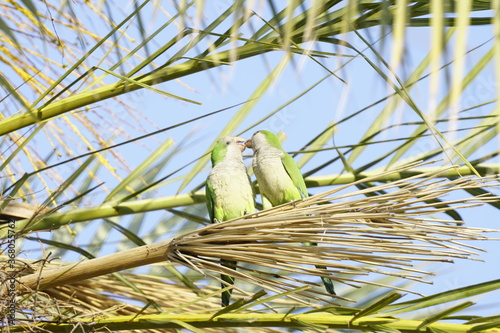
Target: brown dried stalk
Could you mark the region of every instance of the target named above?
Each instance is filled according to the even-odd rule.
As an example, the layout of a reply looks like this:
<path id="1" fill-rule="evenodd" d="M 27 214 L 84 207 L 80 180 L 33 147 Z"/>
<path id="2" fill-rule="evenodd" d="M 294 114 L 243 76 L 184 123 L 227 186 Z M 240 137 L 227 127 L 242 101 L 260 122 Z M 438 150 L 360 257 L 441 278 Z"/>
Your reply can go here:
<path id="1" fill-rule="evenodd" d="M 496 177 L 483 178 L 465 177 L 453 180 L 435 179 L 447 169 L 419 176 L 424 178 L 418 181 L 402 180 L 335 196 L 331 195 L 348 187 L 348 185 L 315 195 L 307 199 L 287 204 L 230 221 L 209 226 L 174 239 L 167 252 L 169 260 L 185 265 L 202 273 L 207 272 L 231 275 L 238 279 L 277 292 L 287 291 L 298 286 L 289 274 L 300 274 L 328 277 L 337 282 L 352 285 L 373 282 L 357 280 L 354 276 L 376 273 L 425 282 L 425 276 L 433 273 L 418 270 L 413 267 L 415 262 L 451 262 L 456 258 L 478 260 L 473 257 L 479 249 L 463 243 L 463 241 L 488 239 L 483 233 L 495 230 L 464 227 L 463 222 L 427 216 L 453 209 L 470 207 L 499 199 L 493 195 L 441 201 L 443 196 L 457 190 L 498 185 Z M 218 265 L 219 259 L 238 261 L 237 271 Z M 318 246 L 310 247 L 301 244 L 305 242 L 316 242 Z M 312 298 L 311 292 L 320 293 L 310 290 L 301 293 Z M 313 265 L 329 267 L 325 270 L 316 269 Z M 362 196 L 370 193 L 378 193 L 374 196 Z M 370 181 L 364 178 L 356 183 Z"/>

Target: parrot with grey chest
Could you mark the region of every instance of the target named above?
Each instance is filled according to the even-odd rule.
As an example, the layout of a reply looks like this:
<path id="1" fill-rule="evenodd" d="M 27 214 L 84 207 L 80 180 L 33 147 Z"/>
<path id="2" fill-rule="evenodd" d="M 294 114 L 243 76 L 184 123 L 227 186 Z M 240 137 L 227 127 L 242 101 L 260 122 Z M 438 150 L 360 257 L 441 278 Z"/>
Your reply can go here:
<path id="1" fill-rule="evenodd" d="M 219 139 L 216 143 L 211 154 L 212 169 L 206 181 L 206 203 L 211 223 L 216 223 L 240 217 L 255 211 L 254 196 L 253 189 L 244 163 L 241 155 L 245 148 L 245 139 L 234 137 L 226 136 Z M 222 306 L 229 305 L 232 289 L 222 293 L 221 300 Z M 234 278 L 226 275 L 221 275 L 221 279 L 226 283 L 221 283 L 222 288 L 226 287 L 234 284 Z M 236 262 L 228 260 L 221 260 L 221 264 L 232 269 L 236 269 Z"/>
<path id="2" fill-rule="evenodd" d="M 246 142 L 246 146 L 254 151 L 252 166 L 257 179 L 264 209 L 308 197 L 307 188 L 300 170 L 292 157 L 284 151 L 276 135 L 269 131 L 262 130 L 256 132 L 251 139 Z M 328 293 L 336 295 L 332 281 L 326 277 L 321 277 L 323 283 Z M 317 246 L 316 243 L 308 242 L 303 244 L 309 246 Z M 319 269 L 326 269 L 326 267 L 316 266 Z"/>

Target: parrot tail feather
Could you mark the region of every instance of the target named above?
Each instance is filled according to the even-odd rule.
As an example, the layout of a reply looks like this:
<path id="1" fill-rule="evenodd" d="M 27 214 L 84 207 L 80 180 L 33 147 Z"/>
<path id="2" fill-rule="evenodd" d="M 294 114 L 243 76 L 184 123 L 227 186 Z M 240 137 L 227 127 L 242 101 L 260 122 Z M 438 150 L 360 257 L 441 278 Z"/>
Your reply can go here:
<path id="1" fill-rule="evenodd" d="M 327 292 L 332 295 L 336 296 L 336 294 L 332 280 L 326 277 L 321 277 L 323 283 Z M 326 267 L 318 266 L 316 266 L 316 268 L 321 269 L 326 269 Z"/>
<path id="2" fill-rule="evenodd" d="M 223 292 L 222 291 L 221 299 L 221 303 L 222 307 L 225 307 L 229 305 L 232 293 L 232 289 L 230 289 Z M 221 283 L 221 288 L 225 288 L 229 285 L 234 285 L 234 278 L 230 276 L 221 274 L 221 279 L 226 283 Z M 232 261 L 221 259 L 221 265 L 236 270 L 236 261 Z"/>
<path id="3" fill-rule="evenodd" d="M 321 277 L 323 283 L 327 292 L 332 295 L 336 296 L 336 291 L 335 293 L 334 286 L 332 280 L 326 277 Z M 303 244 L 307 246 L 317 246 L 317 243 L 309 242 L 304 242 Z M 321 269 L 326 270 L 327 268 L 323 266 L 314 266 L 318 269 Z"/>

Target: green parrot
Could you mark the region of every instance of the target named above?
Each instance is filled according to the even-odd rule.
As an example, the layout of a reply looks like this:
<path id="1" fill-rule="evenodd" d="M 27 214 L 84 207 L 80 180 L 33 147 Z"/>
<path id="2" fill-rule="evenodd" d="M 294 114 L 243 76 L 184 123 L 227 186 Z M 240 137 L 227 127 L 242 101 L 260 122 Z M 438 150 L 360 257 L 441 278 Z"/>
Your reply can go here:
<path id="1" fill-rule="evenodd" d="M 302 175 L 297 165 L 292 157 L 284 151 L 276 135 L 269 131 L 265 130 L 260 130 L 255 133 L 250 140 L 246 141 L 246 146 L 254 151 L 252 166 L 258 182 L 264 209 L 308 197 L 308 192 Z M 332 281 L 328 278 L 322 277 L 323 283 L 328 293 L 336 295 Z M 307 242 L 303 245 L 316 246 L 316 243 Z M 326 267 L 316 266 L 319 269 L 326 269 Z"/>
<path id="2" fill-rule="evenodd" d="M 211 153 L 212 169 L 206 181 L 206 202 L 211 223 L 216 223 L 236 218 L 255 211 L 254 196 L 253 189 L 244 163 L 241 155 L 245 148 L 245 139 L 234 137 L 226 136 L 219 139 L 216 143 Z M 222 293 L 221 300 L 222 306 L 229 305 L 232 289 Z M 234 284 L 234 278 L 226 275 L 221 275 L 221 279 L 225 282 L 221 284 L 222 288 L 226 287 Z M 236 261 L 221 260 L 221 264 L 232 269 L 236 269 Z"/>

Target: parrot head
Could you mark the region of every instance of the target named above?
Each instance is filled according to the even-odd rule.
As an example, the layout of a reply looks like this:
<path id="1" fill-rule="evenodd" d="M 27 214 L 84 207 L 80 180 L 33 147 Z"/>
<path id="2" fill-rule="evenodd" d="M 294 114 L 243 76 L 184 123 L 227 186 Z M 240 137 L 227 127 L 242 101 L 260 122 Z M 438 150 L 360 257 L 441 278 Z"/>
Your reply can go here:
<path id="1" fill-rule="evenodd" d="M 212 166 L 214 166 L 218 163 L 223 160 L 227 157 L 235 156 L 239 156 L 241 159 L 241 154 L 245 149 L 245 139 L 238 137 L 225 136 L 217 140 L 217 141 L 212 151 L 211 157 L 212 161 Z"/>
<path id="2" fill-rule="evenodd" d="M 280 142 L 277 136 L 273 133 L 269 131 L 265 130 L 259 130 L 253 135 L 251 139 L 250 139 L 245 142 L 245 146 L 248 148 L 252 148 L 254 151 L 259 149 L 261 147 L 270 146 L 278 149 L 283 150 Z"/>

